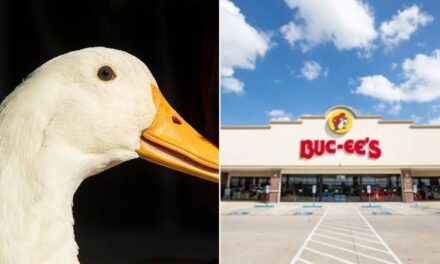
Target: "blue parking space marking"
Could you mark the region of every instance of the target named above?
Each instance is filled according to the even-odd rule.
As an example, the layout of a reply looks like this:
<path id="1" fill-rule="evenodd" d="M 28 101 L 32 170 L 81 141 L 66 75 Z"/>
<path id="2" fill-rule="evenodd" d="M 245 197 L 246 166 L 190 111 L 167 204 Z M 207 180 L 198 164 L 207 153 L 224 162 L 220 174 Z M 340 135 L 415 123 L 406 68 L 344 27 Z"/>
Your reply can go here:
<path id="1" fill-rule="evenodd" d="M 361 208 L 381 208 L 381 205 L 377 204 L 370 204 L 366 205 L 362 205 Z"/>
<path id="2" fill-rule="evenodd" d="M 241 216 L 243 215 L 247 215 L 251 212 L 247 211 L 235 211 L 228 214 L 229 215 L 237 215 Z"/>
<path id="3" fill-rule="evenodd" d="M 309 216 L 313 215 L 313 212 L 311 211 L 298 211 L 300 212 L 295 212 L 294 215 L 297 216 Z"/>
<path id="4" fill-rule="evenodd" d="M 423 205 L 419 205 L 415 204 L 417 205 L 411 205 L 410 208 L 426 209 L 428 209 L 431 207 L 429 206 Z"/>
<path id="5" fill-rule="evenodd" d="M 372 211 L 372 214 L 375 215 L 392 215 L 392 213 L 388 211 L 384 211 L 383 210 L 379 211 Z"/>
<path id="6" fill-rule="evenodd" d="M 274 205 L 265 204 L 263 205 L 254 205 L 255 208 L 274 208 Z"/>
<path id="7" fill-rule="evenodd" d="M 320 205 L 303 205 L 303 208 L 321 208 L 324 206 Z"/>

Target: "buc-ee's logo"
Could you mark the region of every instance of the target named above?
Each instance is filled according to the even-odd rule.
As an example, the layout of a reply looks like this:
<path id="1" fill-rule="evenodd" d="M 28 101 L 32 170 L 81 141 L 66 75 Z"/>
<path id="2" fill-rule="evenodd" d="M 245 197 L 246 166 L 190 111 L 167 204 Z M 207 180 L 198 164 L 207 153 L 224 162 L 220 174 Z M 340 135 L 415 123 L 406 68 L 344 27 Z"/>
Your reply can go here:
<path id="1" fill-rule="evenodd" d="M 353 121 L 353 117 L 349 111 L 345 110 L 334 110 L 334 111 L 330 113 L 328 120 L 328 125 L 331 131 L 338 134 L 343 134 L 347 132 L 351 129 Z"/>
<path id="2" fill-rule="evenodd" d="M 309 139 L 301 140 L 300 145 L 300 159 L 310 159 L 316 156 L 321 156 L 325 154 L 329 155 L 334 154 L 338 151 L 344 152 L 345 154 L 350 155 L 366 156 L 371 159 L 377 159 L 382 155 L 379 140 L 369 138 L 369 137 L 358 139 L 353 139 L 349 138 L 343 141 L 341 141 L 334 139 L 314 139 L 316 140 Z M 353 117 L 351 113 L 344 109 L 337 109 L 330 113 L 327 122 L 329 129 L 333 132 L 339 134 L 345 134 L 350 130 L 353 124 Z"/>

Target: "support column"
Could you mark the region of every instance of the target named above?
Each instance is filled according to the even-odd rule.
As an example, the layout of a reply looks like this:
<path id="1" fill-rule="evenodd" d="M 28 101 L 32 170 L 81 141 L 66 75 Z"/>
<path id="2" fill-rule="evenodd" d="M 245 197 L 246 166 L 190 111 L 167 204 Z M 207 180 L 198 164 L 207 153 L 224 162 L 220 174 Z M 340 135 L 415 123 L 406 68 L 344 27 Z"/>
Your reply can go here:
<path id="1" fill-rule="evenodd" d="M 220 182 L 221 188 L 220 198 L 221 200 L 225 198 L 224 196 L 225 194 L 225 189 L 230 188 L 229 173 L 225 172 L 221 172 L 221 177 Z M 229 198 L 230 200 L 230 197 Z"/>
<path id="2" fill-rule="evenodd" d="M 274 172 L 273 172 L 270 178 L 270 185 L 269 202 L 279 202 L 280 197 L 281 181 L 281 171 L 276 171 Z"/>
<path id="3" fill-rule="evenodd" d="M 414 202 L 414 195 L 412 187 L 412 174 L 410 169 L 402 169 L 401 177 L 402 179 L 402 194 L 403 202 Z"/>

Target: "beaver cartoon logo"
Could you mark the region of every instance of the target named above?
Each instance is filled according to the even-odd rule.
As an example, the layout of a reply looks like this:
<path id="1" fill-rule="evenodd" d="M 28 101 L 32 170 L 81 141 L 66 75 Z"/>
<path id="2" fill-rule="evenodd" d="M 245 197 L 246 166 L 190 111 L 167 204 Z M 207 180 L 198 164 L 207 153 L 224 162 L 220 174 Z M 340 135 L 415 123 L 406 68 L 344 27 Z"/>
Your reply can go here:
<path id="1" fill-rule="evenodd" d="M 334 125 L 336 131 L 337 130 L 341 130 L 345 128 L 346 128 L 347 122 L 348 124 L 348 119 L 345 115 L 345 113 L 341 113 L 336 116 L 332 118 L 332 121 Z"/>
<path id="2" fill-rule="evenodd" d="M 343 134 L 349 131 L 352 125 L 353 119 L 353 118 L 350 112 L 346 110 L 341 109 L 339 110 L 334 110 L 334 111 L 330 113 L 328 120 L 328 124 L 331 131 L 338 134 Z"/>

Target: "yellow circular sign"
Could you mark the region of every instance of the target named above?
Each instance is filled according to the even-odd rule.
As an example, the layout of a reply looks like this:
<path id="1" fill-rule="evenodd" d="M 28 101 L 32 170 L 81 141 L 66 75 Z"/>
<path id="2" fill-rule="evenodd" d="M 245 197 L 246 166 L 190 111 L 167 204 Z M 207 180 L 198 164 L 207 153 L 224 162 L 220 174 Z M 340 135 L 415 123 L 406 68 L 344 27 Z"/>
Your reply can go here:
<path id="1" fill-rule="evenodd" d="M 351 129 L 353 121 L 353 117 L 349 111 L 342 109 L 338 109 L 340 110 L 335 110 L 331 112 L 328 118 L 328 125 L 331 131 L 338 134 L 343 134 L 347 132 Z"/>

